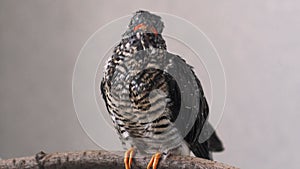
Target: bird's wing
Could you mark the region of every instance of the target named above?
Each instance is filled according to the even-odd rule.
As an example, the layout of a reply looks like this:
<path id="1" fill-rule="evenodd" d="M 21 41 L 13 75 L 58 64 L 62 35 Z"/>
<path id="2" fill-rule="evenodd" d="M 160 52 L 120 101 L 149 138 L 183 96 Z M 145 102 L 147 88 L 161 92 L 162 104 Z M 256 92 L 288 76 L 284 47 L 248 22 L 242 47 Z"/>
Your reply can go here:
<path id="1" fill-rule="evenodd" d="M 173 64 L 171 69 L 167 70 L 176 80 L 176 81 L 179 86 L 181 94 L 181 107 L 180 112 L 177 119 L 176 118 L 176 123 L 183 135 L 185 140 L 188 144 L 192 152 L 198 157 L 210 159 L 209 151 L 222 151 L 223 147 L 222 143 L 214 131 L 208 140 L 202 143 L 199 143 L 199 137 L 201 133 L 203 126 L 207 124 L 211 126 L 209 123 L 205 123 L 208 117 L 209 113 L 209 109 L 200 81 L 195 74 L 193 70 L 192 66 L 188 65 L 180 56 L 171 54 L 169 52 L 168 57 L 172 58 Z M 212 131 L 214 129 L 211 127 Z"/>
<path id="2" fill-rule="evenodd" d="M 179 113 L 175 123 L 177 124 L 181 132 L 186 135 L 192 129 L 194 125 L 198 125 L 194 132 L 192 141 L 190 142 L 194 142 L 198 139 L 195 137 L 199 136 L 201 130 L 208 116 L 208 106 L 199 80 L 193 71 L 192 66 L 189 65 L 179 56 L 168 53 L 167 56 L 168 59 L 172 60 L 171 64 L 172 65 L 164 70 L 169 73 L 176 81 L 179 87 L 181 95 L 181 104 L 180 113 Z"/>

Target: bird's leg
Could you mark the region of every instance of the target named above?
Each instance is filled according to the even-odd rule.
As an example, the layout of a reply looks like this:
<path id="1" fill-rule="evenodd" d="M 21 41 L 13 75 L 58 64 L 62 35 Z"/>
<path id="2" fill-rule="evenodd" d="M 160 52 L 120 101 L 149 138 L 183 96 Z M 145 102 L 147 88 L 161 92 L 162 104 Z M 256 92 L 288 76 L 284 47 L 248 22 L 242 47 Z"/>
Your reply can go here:
<path id="1" fill-rule="evenodd" d="M 134 149 L 135 148 L 130 148 L 130 149 L 126 151 L 124 157 L 125 169 L 130 169 L 131 167 L 133 157 Z"/>
<path id="2" fill-rule="evenodd" d="M 157 152 L 159 153 L 154 154 L 151 159 L 149 163 L 148 164 L 147 169 L 150 169 L 152 165 L 152 169 L 157 169 L 158 163 L 160 159 L 161 155 L 161 153 Z"/>
<path id="3" fill-rule="evenodd" d="M 131 152 L 130 150 L 129 163 L 129 167 L 131 167 L 132 162 L 134 153 L 134 149 L 132 148 Z"/>

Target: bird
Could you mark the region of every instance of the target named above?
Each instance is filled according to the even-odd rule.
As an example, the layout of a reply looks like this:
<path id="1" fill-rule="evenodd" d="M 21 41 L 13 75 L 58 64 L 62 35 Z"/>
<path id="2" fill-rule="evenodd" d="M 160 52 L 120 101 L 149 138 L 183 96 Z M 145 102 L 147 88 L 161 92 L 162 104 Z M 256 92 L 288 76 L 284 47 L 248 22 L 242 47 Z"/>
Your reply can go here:
<path id="1" fill-rule="evenodd" d="M 151 155 L 151 159 L 147 165 L 147 169 L 157 169 L 159 161 L 171 155 L 189 155 L 193 154 L 197 157 L 212 160 L 211 152 L 218 152 L 223 151 L 224 147 L 221 141 L 215 132 L 204 142 L 199 141 L 200 133 L 205 125 L 212 129 L 212 127 L 209 123 L 205 123 L 208 118 L 209 112 L 209 107 L 200 82 L 193 70 L 193 67 L 187 63 L 182 57 L 167 51 L 167 46 L 162 34 L 164 27 L 164 23 L 161 17 L 157 15 L 144 10 L 138 10 L 133 15 L 125 32 L 122 36 L 121 41 L 114 47 L 112 56 L 108 60 L 104 69 L 104 74 L 100 86 L 101 93 L 114 127 L 118 134 L 123 146 L 127 150 L 124 155 L 125 169 L 130 169 L 135 152 L 147 155 Z"/>

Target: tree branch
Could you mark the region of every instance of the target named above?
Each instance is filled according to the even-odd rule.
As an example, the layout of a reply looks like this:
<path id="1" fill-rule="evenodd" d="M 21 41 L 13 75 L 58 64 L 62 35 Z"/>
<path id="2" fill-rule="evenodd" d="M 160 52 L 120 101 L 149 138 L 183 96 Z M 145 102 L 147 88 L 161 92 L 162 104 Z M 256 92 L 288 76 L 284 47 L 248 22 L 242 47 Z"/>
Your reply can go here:
<path id="1" fill-rule="evenodd" d="M 46 154 L 42 152 L 39 153 L 35 156 L 24 157 L 4 160 L 0 160 L 0 169 L 26 168 L 27 169 L 51 169 L 62 168 L 66 169 L 70 168 L 75 169 L 124 169 L 123 156 L 124 152 L 110 152 L 102 150 L 91 150 L 93 151 L 73 152 L 63 152 Z M 160 169 L 172 168 L 173 169 L 191 168 L 200 169 L 238 169 L 235 167 L 231 166 L 217 162 L 203 159 L 199 158 L 182 156 L 170 156 L 165 160 L 161 160 L 158 167 Z M 149 157 L 144 157 L 142 158 L 135 158 L 132 165 L 132 169 L 145 169 L 150 159 Z"/>

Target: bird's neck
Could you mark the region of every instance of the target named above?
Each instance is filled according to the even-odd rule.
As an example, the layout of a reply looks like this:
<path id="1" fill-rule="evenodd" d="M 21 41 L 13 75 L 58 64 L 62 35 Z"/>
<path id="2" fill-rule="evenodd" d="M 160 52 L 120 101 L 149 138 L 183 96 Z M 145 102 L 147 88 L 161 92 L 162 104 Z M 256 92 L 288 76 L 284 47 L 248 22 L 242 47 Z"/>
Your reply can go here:
<path id="1" fill-rule="evenodd" d="M 161 34 L 148 33 L 144 32 L 138 32 L 129 37 L 123 37 L 122 41 L 121 42 L 118 46 L 120 51 L 127 51 L 131 49 L 136 49 L 136 51 L 147 50 L 153 48 L 161 49 L 166 50 L 166 44 Z"/>
<path id="2" fill-rule="evenodd" d="M 123 37 L 123 38 L 119 44 L 115 47 L 113 56 L 110 60 L 108 65 L 116 65 L 123 61 L 126 58 L 134 57 L 136 53 L 149 50 L 150 53 L 152 50 L 159 49 L 166 50 L 166 45 L 164 40 L 161 34 L 145 33 L 140 33 L 140 32 L 128 37 Z"/>

